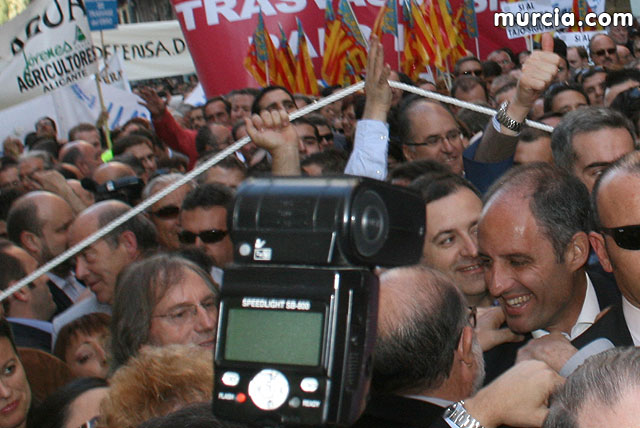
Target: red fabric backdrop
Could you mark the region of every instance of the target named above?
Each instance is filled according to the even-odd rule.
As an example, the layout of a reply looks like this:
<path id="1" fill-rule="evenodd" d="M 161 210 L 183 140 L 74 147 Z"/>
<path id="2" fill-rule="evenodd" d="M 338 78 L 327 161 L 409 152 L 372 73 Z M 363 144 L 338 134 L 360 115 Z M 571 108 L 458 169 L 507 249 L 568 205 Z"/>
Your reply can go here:
<path id="1" fill-rule="evenodd" d="M 256 27 L 260 8 L 265 18 L 265 24 L 277 46 L 279 33 L 278 22 L 283 26 L 293 50 L 297 53 L 296 17 L 300 17 L 309 40 L 309 46 L 317 74 L 319 77 L 324 33 L 324 0 L 171 0 L 190 50 L 200 80 L 208 97 L 226 93 L 233 89 L 258 85 L 241 64 L 248 50 L 249 40 Z M 476 0 L 476 6 L 479 34 L 479 45 L 482 60 L 491 51 L 500 47 L 510 46 L 516 53 L 526 48 L 523 39 L 507 40 L 505 30 L 493 27 L 493 14 L 498 8 L 498 0 Z M 377 13 L 384 0 L 358 0 L 350 3 L 367 39 Z M 385 34 L 383 38 L 387 61 L 393 69 L 397 69 L 398 57 L 393 36 Z M 474 40 L 468 40 L 467 46 L 474 54 L 476 49 Z M 463 0 L 450 0 L 455 11 Z"/>

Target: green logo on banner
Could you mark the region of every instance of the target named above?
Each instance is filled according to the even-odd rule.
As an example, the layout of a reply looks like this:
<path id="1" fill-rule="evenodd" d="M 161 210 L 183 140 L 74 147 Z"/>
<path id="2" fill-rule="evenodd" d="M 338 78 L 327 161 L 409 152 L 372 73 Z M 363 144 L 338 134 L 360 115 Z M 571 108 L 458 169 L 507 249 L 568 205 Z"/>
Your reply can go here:
<path id="1" fill-rule="evenodd" d="M 86 37 L 82 31 L 79 26 L 76 26 L 76 42 L 86 41 Z"/>

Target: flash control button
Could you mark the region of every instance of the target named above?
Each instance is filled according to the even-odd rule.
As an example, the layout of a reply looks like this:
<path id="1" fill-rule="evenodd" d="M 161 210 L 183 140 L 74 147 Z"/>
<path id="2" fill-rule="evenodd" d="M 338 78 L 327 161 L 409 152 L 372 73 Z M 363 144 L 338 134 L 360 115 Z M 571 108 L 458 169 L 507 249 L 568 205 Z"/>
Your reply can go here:
<path id="1" fill-rule="evenodd" d="M 250 382 L 248 388 L 248 393 L 254 404 L 259 408 L 263 410 L 274 410 L 279 408 L 286 400 L 289 394 L 289 384 L 287 378 L 279 371 L 271 369 L 264 369 L 254 376 Z"/>
<path id="2" fill-rule="evenodd" d="M 231 387 L 235 387 L 239 384 L 240 378 L 239 373 L 229 371 L 224 373 L 221 379 L 222 383 L 227 386 Z"/>
<path id="3" fill-rule="evenodd" d="M 319 383 L 317 379 L 312 377 L 308 377 L 301 380 L 300 386 L 301 390 L 307 393 L 312 393 L 317 391 L 319 386 Z"/>

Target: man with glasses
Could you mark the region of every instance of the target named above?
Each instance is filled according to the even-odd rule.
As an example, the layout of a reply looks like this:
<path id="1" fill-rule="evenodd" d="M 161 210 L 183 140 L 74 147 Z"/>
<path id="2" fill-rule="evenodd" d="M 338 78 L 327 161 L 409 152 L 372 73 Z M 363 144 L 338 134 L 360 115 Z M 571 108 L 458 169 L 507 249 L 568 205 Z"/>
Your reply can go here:
<path id="1" fill-rule="evenodd" d="M 222 268 L 233 260 L 233 246 L 227 228 L 227 215 L 232 206 L 233 198 L 232 192 L 225 186 L 215 183 L 209 183 L 198 186 L 185 196 L 180 213 L 180 222 L 181 230 L 178 235 L 180 242 L 183 246 L 194 245 L 202 249 L 213 259 L 215 266 L 211 273 L 216 282 L 221 282 Z"/>
<path id="2" fill-rule="evenodd" d="M 512 102 L 503 104 L 493 121 L 487 128 L 481 140 L 465 149 L 460 128 L 451 112 L 440 104 L 424 98 L 408 97 L 401 103 L 397 119 L 397 132 L 406 160 L 433 159 L 449 167 L 454 173 L 463 174 L 483 193 L 492 182 L 510 168 L 517 143 L 517 135 L 527 114 L 540 94 L 557 74 L 561 58 L 552 52 L 534 51 L 527 61 L 518 84 L 518 88 Z M 390 89 L 387 83 L 389 69 L 385 68 L 382 47 L 377 42 L 372 42 L 367 71 L 366 92 L 367 96 L 363 115 L 356 128 L 354 147 L 345 172 L 354 175 L 366 176 L 377 179 L 385 179 L 387 166 L 387 146 L 389 134 L 386 124 L 391 98 Z"/>
<path id="3" fill-rule="evenodd" d="M 640 191 L 640 152 L 635 151 L 620 159 L 604 172 L 596 184 L 591 196 L 596 231 L 590 233 L 590 240 L 605 270 L 613 273 L 622 295 L 622 312 L 633 341 L 633 345 L 640 346 Z"/>
<path id="4" fill-rule="evenodd" d="M 578 348 L 600 337 L 606 338 L 618 346 L 629 345 L 629 334 L 614 328 L 602 328 L 600 312 L 613 305 L 608 315 L 616 314 L 615 307 L 620 298 L 613 286 L 601 275 L 586 269 L 590 246 L 588 234 L 591 226 L 588 191 L 578 179 L 547 164 L 535 163 L 513 169 L 495 183 L 485 197 L 485 202 L 478 226 L 478 238 L 479 254 L 485 268 L 485 278 L 489 292 L 498 300 L 506 318 L 507 325 L 513 332 L 525 335 L 529 342 L 521 350 L 522 343 L 508 343 L 500 345 L 485 353 L 488 381 L 512 365 L 517 353 L 549 359 L 544 360 L 559 371 Z M 557 351 L 546 355 L 544 350 L 552 344 L 558 345 Z"/>
<path id="5" fill-rule="evenodd" d="M 473 56 L 469 56 L 460 59 L 456 63 L 454 67 L 454 75 L 457 77 L 464 76 L 462 75 L 468 76 L 472 75 L 483 79 L 484 75 L 482 65 L 479 59 Z"/>
<path id="6" fill-rule="evenodd" d="M 177 250 L 180 246 L 180 242 L 178 238 L 180 208 L 187 193 L 196 186 L 190 181 L 158 201 L 149 208 L 148 214 L 151 221 L 155 226 L 157 231 L 159 245 L 169 250 Z M 142 198 L 146 199 L 182 178 L 183 174 L 174 173 L 159 176 L 150 181 L 145 187 L 142 194 Z"/>
<path id="7" fill-rule="evenodd" d="M 164 346 L 175 344 L 190 344 L 212 350 L 215 344 L 218 310 L 219 291 L 209 274 L 191 261 L 175 255 L 160 254 L 132 264 L 123 271 L 119 278 L 114 299 L 112 325 L 112 341 L 113 369 L 126 363 L 128 359 L 136 355 L 143 345 Z"/>
<path id="8" fill-rule="evenodd" d="M 604 34 L 597 34 L 590 40 L 589 47 L 590 55 L 593 61 L 596 65 L 604 67 L 607 70 L 614 70 L 622 67 L 617 51 L 616 44 L 612 38 Z"/>

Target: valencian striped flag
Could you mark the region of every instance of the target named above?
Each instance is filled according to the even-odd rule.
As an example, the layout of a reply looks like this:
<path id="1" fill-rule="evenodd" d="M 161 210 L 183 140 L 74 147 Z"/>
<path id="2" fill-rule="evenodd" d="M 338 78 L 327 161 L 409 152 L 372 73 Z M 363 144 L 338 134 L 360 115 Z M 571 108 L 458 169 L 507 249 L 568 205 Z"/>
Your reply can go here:
<path id="1" fill-rule="evenodd" d="M 267 86 L 267 60 L 266 47 L 258 41 L 261 39 L 257 37 L 258 29 L 257 27 L 253 35 L 252 41 L 251 41 L 247 55 L 244 60 L 243 64 L 245 68 L 254 78 L 260 86 Z"/>
<path id="2" fill-rule="evenodd" d="M 325 31 L 324 50 L 321 74 L 322 78 L 327 85 L 342 85 L 344 78 L 346 58 L 348 50 L 354 45 L 354 41 L 347 38 L 341 23 L 337 18 L 333 9 L 332 0 L 327 0 L 325 7 Z"/>
<path id="3" fill-rule="evenodd" d="M 469 38 L 475 38 L 479 37 L 475 7 L 474 0 L 464 0 L 462 7 L 463 11 L 463 16 L 465 28 L 467 34 Z"/>
<path id="4" fill-rule="evenodd" d="M 355 74 L 359 74 L 365 68 L 367 56 L 367 43 L 360 30 L 359 24 L 348 0 L 339 0 L 337 16 L 342 25 L 342 26 L 347 38 L 354 40 L 354 45 L 348 51 L 347 60 L 353 68 Z"/>
<path id="5" fill-rule="evenodd" d="M 426 65 L 433 65 L 440 69 L 444 69 L 444 53 L 440 48 L 435 36 L 438 32 L 432 30 L 427 21 L 424 7 L 426 6 L 426 2 L 421 5 L 418 5 L 417 0 L 411 0 L 411 13 L 414 23 L 417 42 L 421 44 L 423 47 L 427 56 L 427 60 Z"/>
<path id="6" fill-rule="evenodd" d="M 279 24 L 280 35 L 279 44 L 277 51 L 278 74 L 276 80 L 276 84 L 283 86 L 292 93 L 296 91 L 295 71 L 296 67 L 295 60 L 287 41 L 286 35 L 281 25 Z"/>
<path id="7" fill-rule="evenodd" d="M 430 57 L 427 51 L 429 44 L 426 38 L 431 34 L 425 34 L 426 29 L 426 25 L 417 5 L 414 0 L 405 0 L 403 4 L 403 18 L 406 24 L 404 40 L 404 56 L 401 63 L 401 68 L 403 72 L 413 79 L 417 79 L 419 74 L 424 71 L 429 63 Z"/>
<path id="8" fill-rule="evenodd" d="M 572 11 L 576 19 L 576 24 L 573 28 L 572 26 L 569 31 L 573 32 L 586 31 L 600 31 L 604 28 L 598 24 L 597 26 L 589 26 L 585 24 L 581 27 L 577 25 L 577 21 L 584 21 L 586 15 L 593 12 L 586 0 L 573 0 Z"/>
<path id="9" fill-rule="evenodd" d="M 377 36 L 380 41 L 383 33 L 392 34 L 397 37 L 398 35 L 398 21 L 397 0 L 387 0 L 387 2 L 380 8 L 372 29 L 372 34 Z"/>
<path id="10" fill-rule="evenodd" d="M 295 71 L 297 93 L 313 95 L 318 95 L 318 86 L 316 77 L 312 62 L 308 50 L 306 36 L 303 29 L 301 21 L 296 17 L 298 29 L 298 52 L 296 60 L 296 73 Z"/>

